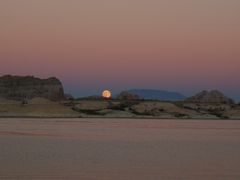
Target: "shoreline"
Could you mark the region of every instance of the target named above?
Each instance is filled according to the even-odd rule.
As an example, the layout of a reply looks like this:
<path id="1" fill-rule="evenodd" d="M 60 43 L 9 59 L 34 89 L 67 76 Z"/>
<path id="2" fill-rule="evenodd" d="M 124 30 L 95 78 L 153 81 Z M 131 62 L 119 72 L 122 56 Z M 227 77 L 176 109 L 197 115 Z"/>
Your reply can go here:
<path id="1" fill-rule="evenodd" d="M 240 121 L 240 119 L 238 118 L 229 118 L 231 119 L 223 118 L 167 118 L 149 117 L 102 117 L 98 116 L 94 117 L 45 117 L 27 116 L 18 116 L 14 117 L 10 116 L 3 117 L 5 116 L 0 116 L 0 120 L 3 119 L 134 119 L 157 120 L 205 120 L 217 120 L 230 121 L 228 120 Z"/>

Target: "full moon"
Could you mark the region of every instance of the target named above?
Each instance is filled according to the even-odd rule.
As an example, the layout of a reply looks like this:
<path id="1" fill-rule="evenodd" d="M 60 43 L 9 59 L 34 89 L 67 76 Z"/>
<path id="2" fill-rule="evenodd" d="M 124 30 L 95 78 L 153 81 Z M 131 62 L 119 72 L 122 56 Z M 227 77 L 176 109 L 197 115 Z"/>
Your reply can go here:
<path id="1" fill-rule="evenodd" d="M 108 90 L 104 90 L 102 93 L 102 97 L 105 98 L 110 98 L 111 96 L 111 92 Z"/>

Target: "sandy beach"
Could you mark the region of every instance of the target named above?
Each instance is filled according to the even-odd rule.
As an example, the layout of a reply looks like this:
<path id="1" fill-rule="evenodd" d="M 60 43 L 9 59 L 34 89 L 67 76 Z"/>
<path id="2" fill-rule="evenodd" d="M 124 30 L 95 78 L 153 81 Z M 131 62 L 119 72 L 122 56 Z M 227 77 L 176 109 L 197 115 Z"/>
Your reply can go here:
<path id="1" fill-rule="evenodd" d="M 240 121 L 224 120 L 165 120 L 143 119 L 57 119 L 6 119 L 2 118 L 0 121 L 0 179 L 70 179 L 99 180 L 128 180 L 136 179 L 140 180 L 173 179 L 229 179 L 231 180 L 240 179 Z"/>

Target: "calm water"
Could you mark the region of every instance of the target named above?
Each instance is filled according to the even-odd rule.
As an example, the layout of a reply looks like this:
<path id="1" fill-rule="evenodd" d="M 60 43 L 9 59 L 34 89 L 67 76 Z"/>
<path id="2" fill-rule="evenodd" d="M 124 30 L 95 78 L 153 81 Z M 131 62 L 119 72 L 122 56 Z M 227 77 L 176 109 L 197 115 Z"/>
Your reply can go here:
<path id="1" fill-rule="evenodd" d="M 220 120 L 153 120 L 131 119 L 0 119 L 0 179 L 70 179 L 93 180 L 139 180 L 180 179 L 184 180 L 188 179 L 201 180 L 199 179 L 240 180 L 240 121 Z"/>

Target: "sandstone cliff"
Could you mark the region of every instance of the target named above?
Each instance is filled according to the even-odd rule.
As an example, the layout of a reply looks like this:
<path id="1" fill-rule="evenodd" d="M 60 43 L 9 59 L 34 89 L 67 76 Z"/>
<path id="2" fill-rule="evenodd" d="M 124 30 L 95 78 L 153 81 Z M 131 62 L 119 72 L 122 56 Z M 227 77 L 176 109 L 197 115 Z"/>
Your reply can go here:
<path id="1" fill-rule="evenodd" d="M 37 97 L 41 97 L 56 101 L 64 99 L 64 92 L 63 87 L 61 83 L 58 79 L 53 77 L 46 79 L 42 79 L 31 76 L 18 76 L 7 75 L 0 77 L 0 98 L 10 99 L 14 100 L 18 100 L 31 99 Z"/>

